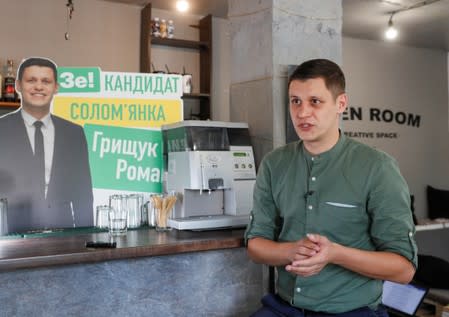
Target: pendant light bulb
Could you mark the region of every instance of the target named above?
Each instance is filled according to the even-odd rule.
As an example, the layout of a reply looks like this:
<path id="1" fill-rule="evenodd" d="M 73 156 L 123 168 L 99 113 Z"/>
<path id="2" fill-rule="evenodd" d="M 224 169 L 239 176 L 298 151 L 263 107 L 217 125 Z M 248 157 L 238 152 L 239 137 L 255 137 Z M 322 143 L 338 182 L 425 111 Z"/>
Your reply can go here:
<path id="1" fill-rule="evenodd" d="M 186 12 L 189 8 L 189 3 L 185 0 L 178 0 L 176 3 L 176 7 L 178 11 L 182 12 Z"/>
<path id="2" fill-rule="evenodd" d="M 393 26 L 392 17 L 391 17 L 388 23 L 388 27 L 385 33 L 385 35 L 386 39 L 391 40 L 393 40 L 397 38 L 398 34 L 398 30 Z"/>

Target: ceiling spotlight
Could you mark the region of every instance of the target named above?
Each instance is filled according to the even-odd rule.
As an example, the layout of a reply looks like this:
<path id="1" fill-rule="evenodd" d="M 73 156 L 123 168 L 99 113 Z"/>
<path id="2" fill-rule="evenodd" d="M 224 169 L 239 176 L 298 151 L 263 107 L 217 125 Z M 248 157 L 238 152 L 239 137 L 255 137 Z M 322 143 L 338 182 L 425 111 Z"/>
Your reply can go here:
<path id="1" fill-rule="evenodd" d="M 392 22 L 393 15 L 391 15 L 391 16 L 388 23 L 388 27 L 386 31 L 385 30 L 385 35 L 386 39 L 390 40 L 394 40 L 398 35 L 398 31 L 393 25 L 393 20 Z"/>
<path id="2" fill-rule="evenodd" d="M 189 8 L 189 3 L 185 0 L 178 0 L 176 3 L 176 7 L 178 11 L 182 12 L 186 12 Z"/>

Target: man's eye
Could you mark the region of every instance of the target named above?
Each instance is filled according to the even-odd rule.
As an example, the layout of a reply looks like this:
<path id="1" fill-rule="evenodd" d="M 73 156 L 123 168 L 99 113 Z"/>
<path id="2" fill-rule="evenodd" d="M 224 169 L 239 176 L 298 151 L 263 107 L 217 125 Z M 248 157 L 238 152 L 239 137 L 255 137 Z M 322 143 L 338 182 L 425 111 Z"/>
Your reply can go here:
<path id="1" fill-rule="evenodd" d="M 292 98 L 291 100 L 290 98 L 290 103 L 296 105 L 302 104 L 301 103 L 300 99 L 296 98 Z"/>
<path id="2" fill-rule="evenodd" d="M 321 101 L 319 99 L 313 98 L 311 101 L 312 104 L 317 105 L 321 103 Z"/>

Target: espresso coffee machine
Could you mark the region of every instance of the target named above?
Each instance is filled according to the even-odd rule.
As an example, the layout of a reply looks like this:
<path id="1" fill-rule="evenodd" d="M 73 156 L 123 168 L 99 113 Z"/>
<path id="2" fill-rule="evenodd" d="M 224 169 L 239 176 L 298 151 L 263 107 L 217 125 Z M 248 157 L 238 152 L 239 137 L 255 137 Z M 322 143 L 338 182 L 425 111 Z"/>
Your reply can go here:
<path id="1" fill-rule="evenodd" d="M 196 230 L 231 227 L 243 227 L 247 225 L 252 205 L 252 194 L 256 176 L 253 150 L 250 141 L 248 126 L 246 123 L 238 123 L 214 121 L 199 121 L 194 120 L 179 122 L 162 127 L 164 135 L 164 149 L 167 159 L 166 192 L 176 192 L 177 200 L 173 216 L 168 225 L 181 230 L 185 229 Z"/>

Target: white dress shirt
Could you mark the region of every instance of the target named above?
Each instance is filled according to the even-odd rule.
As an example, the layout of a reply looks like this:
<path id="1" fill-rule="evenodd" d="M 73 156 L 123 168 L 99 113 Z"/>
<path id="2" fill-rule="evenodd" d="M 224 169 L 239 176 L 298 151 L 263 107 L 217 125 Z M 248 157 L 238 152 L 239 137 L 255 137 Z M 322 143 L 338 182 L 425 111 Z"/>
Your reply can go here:
<path id="1" fill-rule="evenodd" d="M 46 197 L 51 175 L 52 160 L 53 158 L 54 149 L 55 129 L 49 113 L 40 120 L 43 124 L 41 130 L 43 135 L 44 147 L 45 169 L 45 195 Z M 32 116 L 22 109 L 21 113 L 24 120 L 29 140 L 33 153 L 35 146 L 34 141 L 35 129 L 34 122 L 38 120 Z"/>

